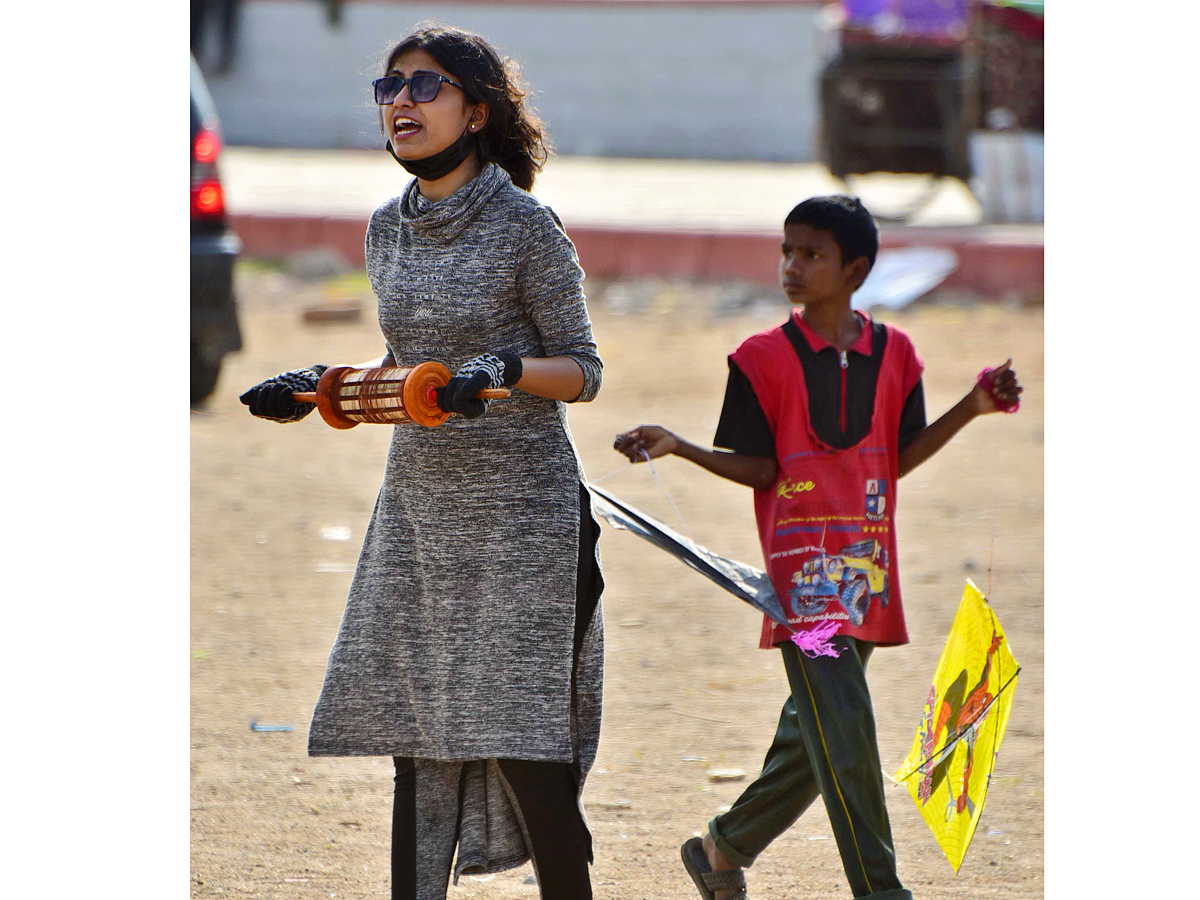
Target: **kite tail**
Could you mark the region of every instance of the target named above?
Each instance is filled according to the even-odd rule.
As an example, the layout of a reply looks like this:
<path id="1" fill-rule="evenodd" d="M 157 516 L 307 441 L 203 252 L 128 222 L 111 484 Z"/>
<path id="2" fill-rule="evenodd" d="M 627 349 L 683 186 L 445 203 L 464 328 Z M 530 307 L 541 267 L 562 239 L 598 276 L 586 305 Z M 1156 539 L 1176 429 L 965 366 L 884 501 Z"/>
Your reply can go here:
<path id="1" fill-rule="evenodd" d="M 814 658 L 824 655 L 837 658 L 841 655 L 834 647 L 829 639 L 839 630 L 840 624 L 837 620 L 826 620 L 805 631 L 795 632 L 791 635 L 791 640 L 807 657 Z"/>

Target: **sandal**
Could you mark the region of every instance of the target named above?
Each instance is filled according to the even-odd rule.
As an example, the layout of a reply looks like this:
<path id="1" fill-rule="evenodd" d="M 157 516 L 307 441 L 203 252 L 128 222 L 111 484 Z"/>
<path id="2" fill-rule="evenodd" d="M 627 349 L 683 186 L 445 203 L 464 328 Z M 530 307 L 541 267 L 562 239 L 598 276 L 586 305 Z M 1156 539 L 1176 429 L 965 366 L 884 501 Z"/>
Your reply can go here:
<path id="1" fill-rule="evenodd" d="M 737 890 L 730 900 L 748 900 L 744 873 L 741 869 L 736 870 L 712 872 L 703 847 L 702 838 L 694 837 L 684 843 L 681 848 L 681 856 L 684 867 L 696 885 L 704 900 L 715 900 L 715 892 L 719 890 Z"/>

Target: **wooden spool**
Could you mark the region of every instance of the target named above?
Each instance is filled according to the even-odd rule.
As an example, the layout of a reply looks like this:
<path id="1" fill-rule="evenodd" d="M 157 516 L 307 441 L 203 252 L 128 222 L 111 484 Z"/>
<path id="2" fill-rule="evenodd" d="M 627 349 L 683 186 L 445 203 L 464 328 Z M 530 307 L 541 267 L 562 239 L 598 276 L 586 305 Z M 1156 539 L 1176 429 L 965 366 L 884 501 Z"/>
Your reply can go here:
<path id="1" fill-rule="evenodd" d="M 444 423 L 451 415 L 437 406 L 435 390 L 449 383 L 451 375 L 442 363 L 430 361 L 409 368 L 393 367 L 359 369 L 349 366 L 336 366 L 328 368 L 321 377 L 314 392 L 293 392 L 293 400 L 315 403 L 324 421 L 333 428 L 348 429 L 360 423 L 383 424 L 398 424 L 411 422 L 427 427 L 435 427 Z M 484 389 L 475 396 L 479 399 L 495 399 L 509 397 L 508 389 Z"/>

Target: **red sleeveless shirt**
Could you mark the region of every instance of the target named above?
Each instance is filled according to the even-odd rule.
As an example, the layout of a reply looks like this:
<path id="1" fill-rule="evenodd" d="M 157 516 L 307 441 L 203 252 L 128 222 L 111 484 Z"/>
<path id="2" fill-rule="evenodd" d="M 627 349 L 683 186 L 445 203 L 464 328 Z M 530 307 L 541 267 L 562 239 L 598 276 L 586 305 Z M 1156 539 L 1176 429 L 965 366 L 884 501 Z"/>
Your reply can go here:
<path id="1" fill-rule="evenodd" d="M 772 488 L 755 491 L 755 511 L 767 572 L 794 630 L 803 631 L 825 621 L 838 621 L 838 633 L 883 645 L 908 643 L 898 575 L 895 522 L 899 424 L 904 403 L 924 369 L 907 334 L 895 326 L 886 325 L 887 338 L 877 381 L 870 430 L 860 442 L 846 449 L 834 449 L 818 438 L 811 427 L 803 369 L 798 354 L 780 326 L 747 338 L 730 357 L 750 381 L 774 435 L 779 474 Z M 843 373 L 856 353 L 871 353 L 872 324 L 869 316 L 862 312 L 863 333 L 849 352 L 842 355 Z M 791 636 L 788 630 L 764 616 L 760 647 L 769 648 Z M 832 346 L 804 323 L 797 308 L 792 317 L 814 351 Z"/>

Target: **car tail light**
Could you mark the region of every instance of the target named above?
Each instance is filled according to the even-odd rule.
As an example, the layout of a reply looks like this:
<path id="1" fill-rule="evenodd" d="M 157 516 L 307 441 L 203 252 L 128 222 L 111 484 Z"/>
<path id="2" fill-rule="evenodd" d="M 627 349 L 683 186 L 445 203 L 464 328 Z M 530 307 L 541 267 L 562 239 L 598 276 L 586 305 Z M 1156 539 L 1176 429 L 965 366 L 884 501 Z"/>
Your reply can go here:
<path id="1" fill-rule="evenodd" d="M 195 220 L 220 220 L 225 214 L 223 192 L 220 182 L 215 178 L 211 178 L 192 185 L 191 192 L 191 217 Z"/>
<path id="2" fill-rule="evenodd" d="M 201 129 L 196 136 L 193 149 L 194 158 L 198 163 L 209 164 L 215 163 L 220 149 L 220 141 L 216 133 L 207 129 Z"/>
<path id="3" fill-rule="evenodd" d="M 216 132 L 209 128 L 200 128 L 193 142 L 192 151 L 190 214 L 193 222 L 219 223 L 225 218 L 225 207 L 223 191 L 218 172 L 217 161 L 220 151 L 220 139 Z"/>

